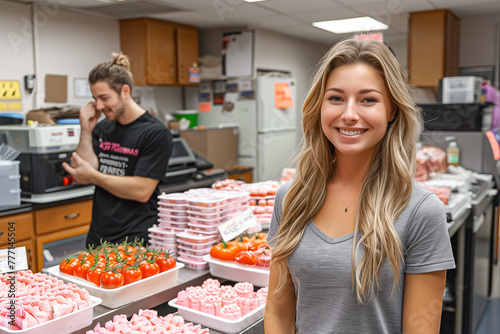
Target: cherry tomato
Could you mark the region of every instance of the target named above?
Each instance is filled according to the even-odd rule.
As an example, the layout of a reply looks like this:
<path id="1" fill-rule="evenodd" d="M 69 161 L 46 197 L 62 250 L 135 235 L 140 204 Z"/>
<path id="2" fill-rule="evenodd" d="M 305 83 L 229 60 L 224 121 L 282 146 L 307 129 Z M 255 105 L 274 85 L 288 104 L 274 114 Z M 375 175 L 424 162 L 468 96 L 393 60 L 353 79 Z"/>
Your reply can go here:
<path id="1" fill-rule="evenodd" d="M 73 275 L 74 268 L 78 263 L 78 259 L 76 258 L 68 258 L 70 259 L 66 259 L 61 262 L 59 268 L 60 272 L 70 275 Z"/>
<path id="2" fill-rule="evenodd" d="M 124 280 L 124 284 L 129 284 L 138 281 L 142 279 L 142 271 L 138 268 L 133 269 L 129 267 L 128 268 L 124 268 L 121 273 L 122 273 Z"/>
<path id="3" fill-rule="evenodd" d="M 159 257 L 156 261 L 156 264 L 158 264 L 160 272 L 163 272 L 171 269 L 175 267 L 176 265 L 176 260 L 173 258 L 169 256 L 168 258 L 163 257 Z"/>
<path id="4" fill-rule="evenodd" d="M 147 261 L 143 261 L 139 266 L 139 270 L 140 269 L 142 273 L 142 277 L 145 278 L 158 274 L 160 270 L 159 266 L 155 262 L 151 263 Z"/>
<path id="5" fill-rule="evenodd" d="M 241 251 L 235 255 L 234 260 L 239 263 L 250 265 L 256 265 L 257 261 L 257 257 L 255 253 L 252 251 Z"/>
<path id="6" fill-rule="evenodd" d="M 101 283 L 100 280 L 102 273 L 103 275 L 104 269 L 105 268 L 99 267 L 94 268 L 90 268 L 87 273 L 87 280 L 95 284 L 99 287 Z"/>
<path id="7" fill-rule="evenodd" d="M 110 270 L 103 272 L 100 278 L 100 284 L 102 288 L 109 289 L 114 289 L 120 287 L 124 285 L 124 276 L 120 273 L 116 273 L 111 270 Z"/>
<path id="8" fill-rule="evenodd" d="M 90 263 L 86 262 L 82 263 L 78 263 L 75 267 L 73 273 L 74 276 L 86 279 L 88 270 L 89 270 L 91 266 Z"/>

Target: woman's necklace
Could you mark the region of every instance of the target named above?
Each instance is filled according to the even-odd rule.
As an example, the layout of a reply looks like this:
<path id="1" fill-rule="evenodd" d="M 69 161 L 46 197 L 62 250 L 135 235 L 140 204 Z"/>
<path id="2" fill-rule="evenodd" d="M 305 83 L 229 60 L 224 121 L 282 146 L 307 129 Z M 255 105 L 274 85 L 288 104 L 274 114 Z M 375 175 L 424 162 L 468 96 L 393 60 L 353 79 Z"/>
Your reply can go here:
<path id="1" fill-rule="evenodd" d="M 345 213 L 349 212 L 348 211 L 348 207 L 357 199 L 355 198 L 347 205 L 345 205 L 345 203 L 340 194 L 340 191 L 339 191 L 337 192 L 340 199 L 342 203 L 345 208 Z"/>
<path id="2" fill-rule="evenodd" d="M 349 212 L 348 211 L 348 207 L 353 203 L 355 199 L 353 199 L 346 207 L 345 203 L 340 195 L 340 193 L 338 193 L 339 198 L 341 199 L 342 203 L 345 207 L 345 213 Z"/>

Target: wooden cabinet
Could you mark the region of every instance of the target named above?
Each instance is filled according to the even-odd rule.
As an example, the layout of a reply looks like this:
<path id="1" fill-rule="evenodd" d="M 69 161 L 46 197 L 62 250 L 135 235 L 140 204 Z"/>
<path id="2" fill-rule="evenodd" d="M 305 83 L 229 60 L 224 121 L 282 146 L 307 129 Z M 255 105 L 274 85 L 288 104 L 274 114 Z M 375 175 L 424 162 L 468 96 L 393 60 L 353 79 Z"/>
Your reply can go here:
<path id="1" fill-rule="evenodd" d="M 176 30 L 177 53 L 178 67 L 178 83 L 181 85 L 190 85 L 193 84 L 189 82 L 189 68 L 198 63 L 198 33 L 196 30 L 180 28 Z"/>
<path id="2" fill-rule="evenodd" d="M 142 86 L 149 85 L 194 85 L 189 80 L 189 68 L 198 62 L 198 32 L 196 27 L 150 18 L 130 19 L 120 20 L 120 31 L 121 51 L 131 57 L 131 71 L 133 75 L 134 85 Z"/>
<path id="3" fill-rule="evenodd" d="M 36 266 L 40 269 L 44 267 L 44 246 L 49 243 L 61 240 L 68 238 L 77 236 L 88 233 L 89 228 L 90 224 L 72 228 L 66 229 L 51 233 L 45 235 L 37 236 L 36 241 L 36 248 L 35 252 L 36 256 Z M 68 252 L 68 257 L 72 252 Z"/>
<path id="4" fill-rule="evenodd" d="M 35 218 L 36 234 L 39 235 L 63 230 L 77 226 L 85 225 L 89 225 L 91 219 L 92 205 L 92 201 L 88 201 L 78 202 L 35 211 Z"/>
<path id="5" fill-rule="evenodd" d="M 92 207 L 92 200 L 88 200 L 62 205 L 58 205 L 48 208 L 36 210 L 30 212 L 0 217 L 0 249 L 9 247 L 8 242 L 9 223 L 15 222 L 15 247 L 26 247 L 26 251 L 29 268 L 34 272 L 40 271 L 44 266 L 44 245 L 51 242 L 62 240 L 87 233 L 90 227 Z"/>
<path id="6" fill-rule="evenodd" d="M 14 246 L 17 247 L 26 247 L 26 251 L 28 263 L 28 267 L 34 272 L 37 270 L 36 265 L 33 261 L 33 239 L 34 235 L 33 220 L 33 215 L 32 211 L 27 213 L 23 213 L 2 217 L 0 217 L 0 249 L 9 248 L 9 231 L 15 233 L 14 238 L 15 239 Z"/>
<path id="7" fill-rule="evenodd" d="M 415 86 L 420 87 L 438 87 L 440 78 L 458 75 L 459 30 L 459 19 L 448 10 L 433 10 L 435 11 L 415 12 L 410 14 L 408 42 L 408 66 L 410 83 Z"/>

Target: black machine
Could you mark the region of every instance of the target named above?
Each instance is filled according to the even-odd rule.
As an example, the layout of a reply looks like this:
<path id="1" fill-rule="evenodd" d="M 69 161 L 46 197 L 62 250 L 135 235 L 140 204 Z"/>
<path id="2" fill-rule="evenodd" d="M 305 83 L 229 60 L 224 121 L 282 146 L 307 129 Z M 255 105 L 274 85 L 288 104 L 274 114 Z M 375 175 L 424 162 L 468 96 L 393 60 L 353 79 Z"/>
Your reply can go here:
<path id="1" fill-rule="evenodd" d="M 69 162 L 72 153 L 77 147 L 80 136 L 80 125 L 44 125 L 35 126 L 25 125 L 10 125 L 0 126 L 0 136 L 2 141 L 21 152 L 19 156 L 21 180 L 20 179 L 22 201 L 40 203 L 69 199 L 93 194 L 95 187 L 78 185 L 72 177 L 62 168 L 62 162 Z"/>

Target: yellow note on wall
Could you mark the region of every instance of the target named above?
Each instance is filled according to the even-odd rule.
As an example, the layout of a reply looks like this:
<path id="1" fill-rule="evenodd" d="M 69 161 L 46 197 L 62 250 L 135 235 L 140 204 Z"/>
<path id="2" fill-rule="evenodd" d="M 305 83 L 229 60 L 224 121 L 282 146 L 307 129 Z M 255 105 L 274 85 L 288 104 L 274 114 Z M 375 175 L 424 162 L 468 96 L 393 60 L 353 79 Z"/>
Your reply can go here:
<path id="1" fill-rule="evenodd" d="M 0 81 L 0 100 L 20 100 L 21 98 L 21 92 L 20 85 L 19 81 Z"/>

